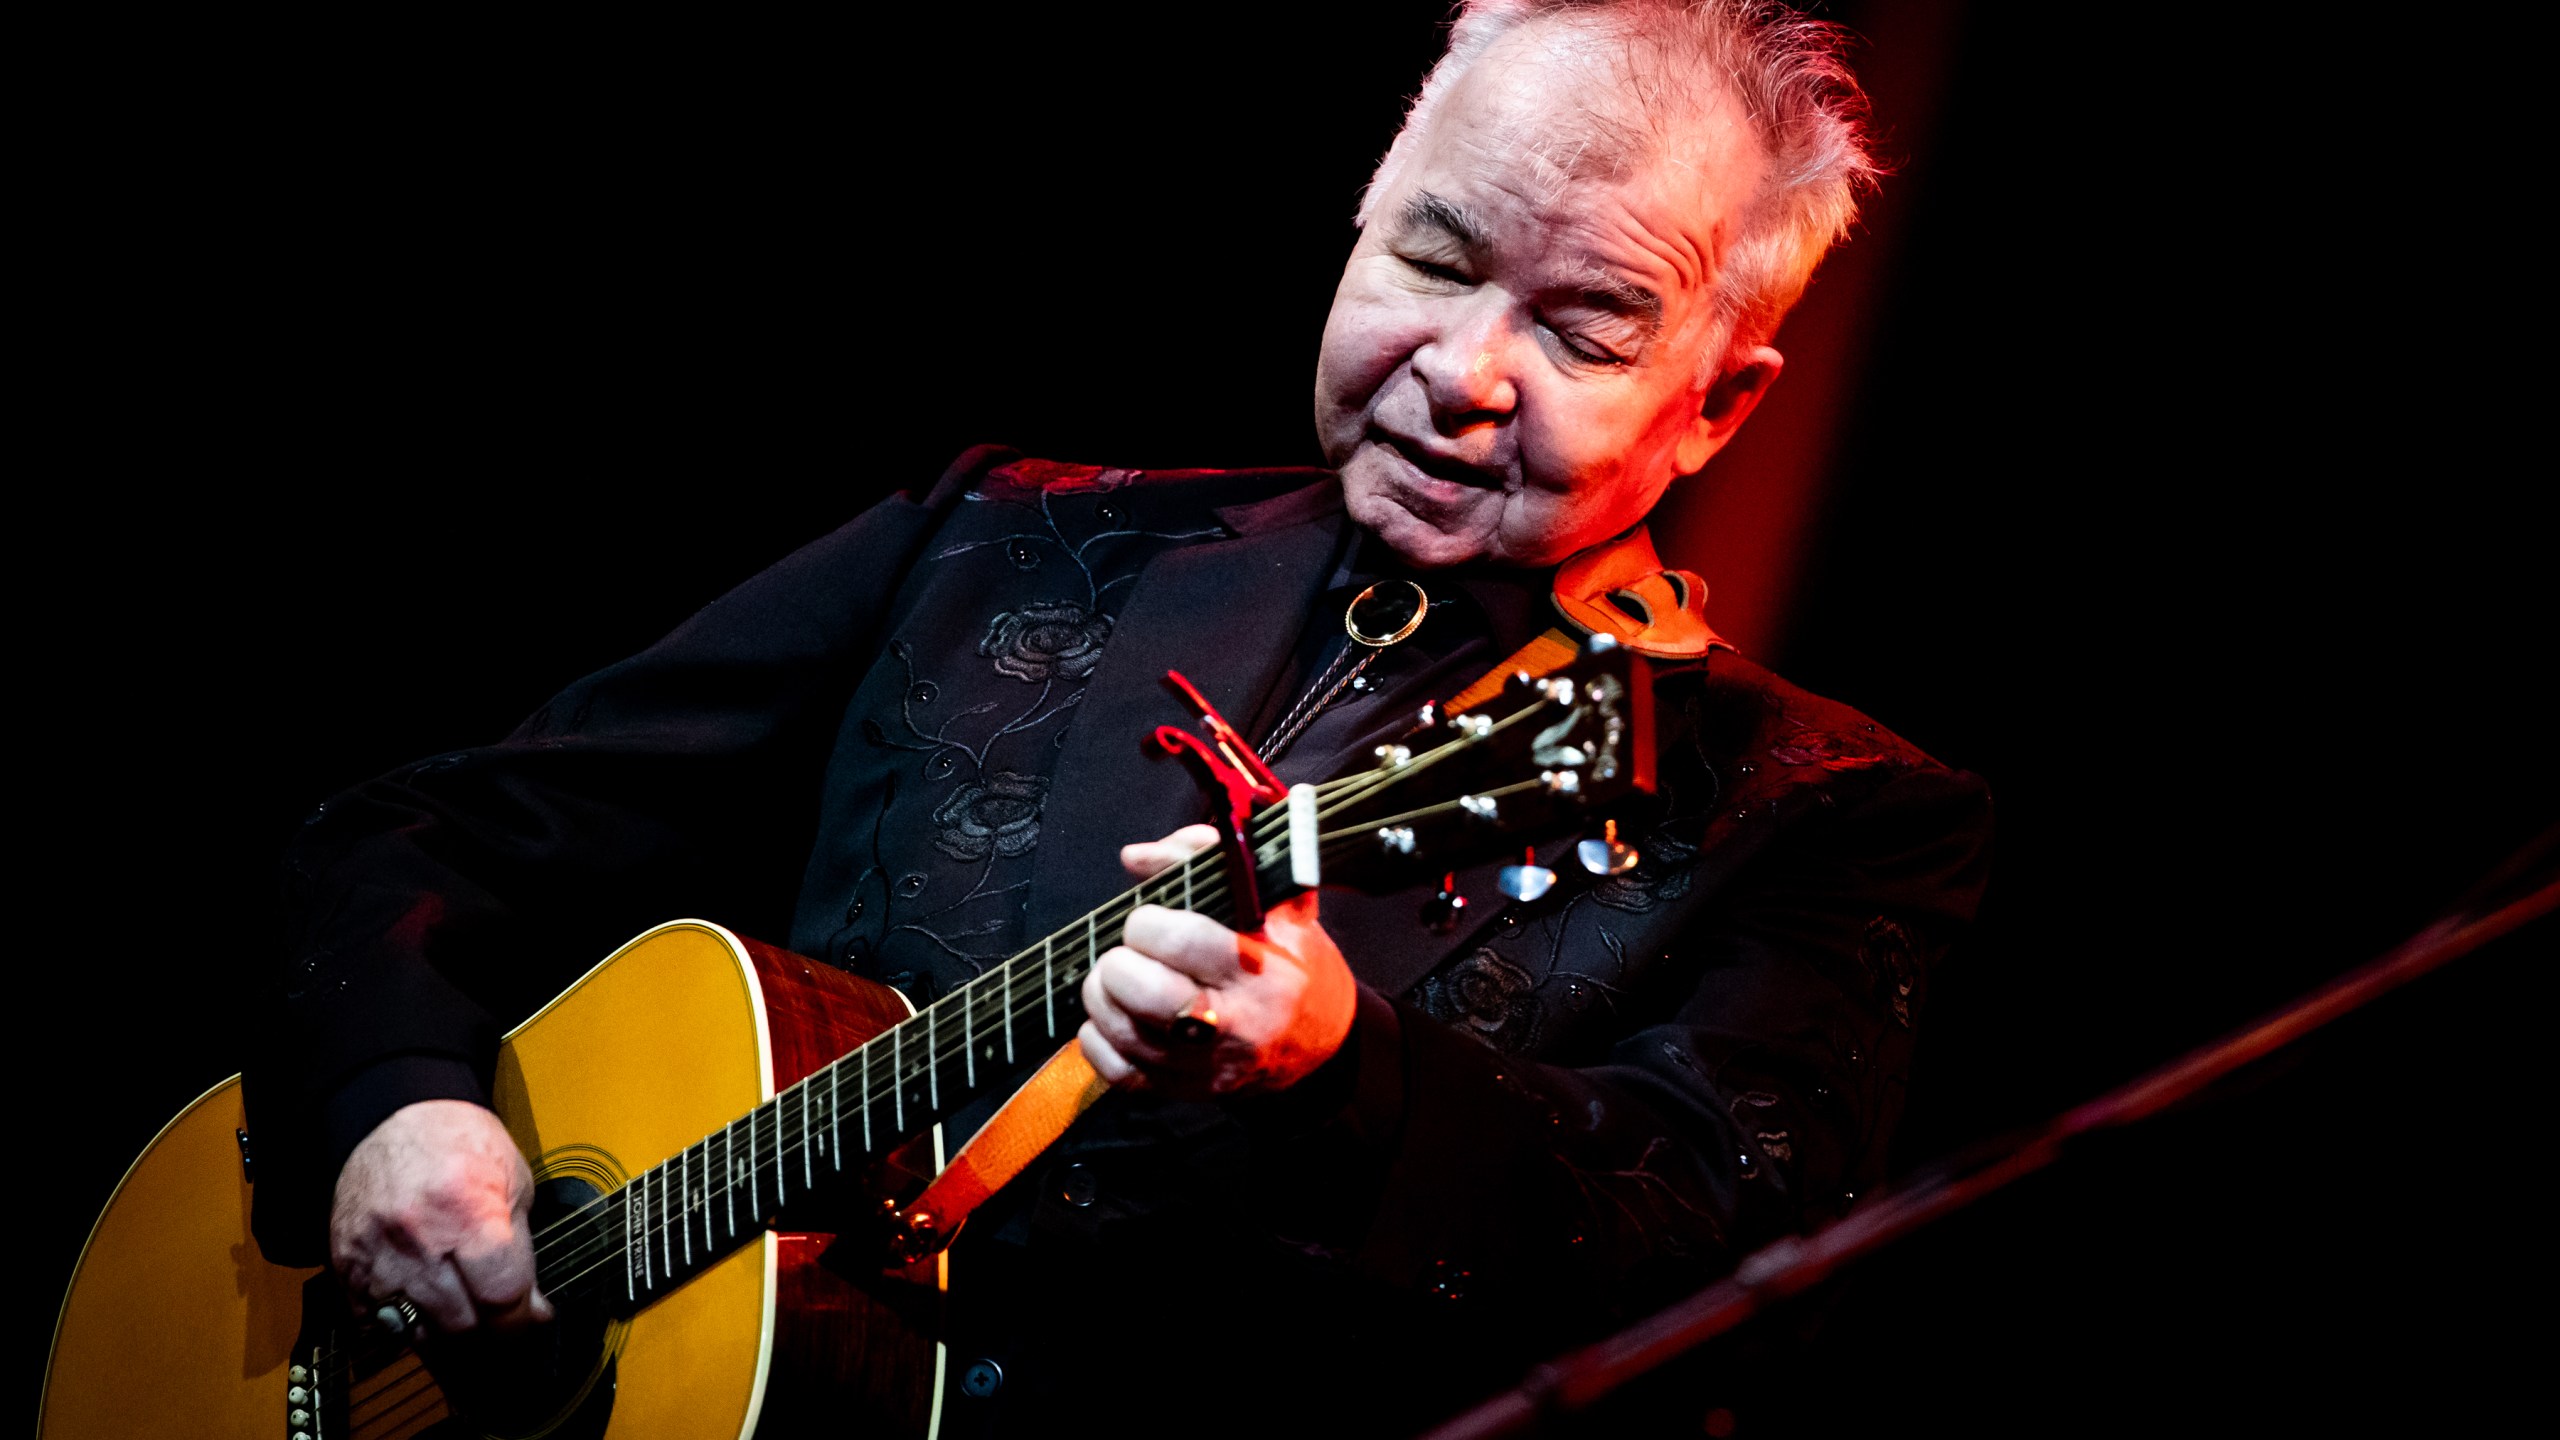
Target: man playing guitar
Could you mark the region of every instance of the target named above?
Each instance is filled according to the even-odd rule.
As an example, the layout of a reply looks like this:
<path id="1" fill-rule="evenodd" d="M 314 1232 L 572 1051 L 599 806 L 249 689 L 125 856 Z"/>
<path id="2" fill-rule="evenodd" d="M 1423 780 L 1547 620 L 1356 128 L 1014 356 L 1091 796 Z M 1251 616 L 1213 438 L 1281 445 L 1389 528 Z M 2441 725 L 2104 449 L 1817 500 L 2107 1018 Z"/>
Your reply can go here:
<path id="1" fill-rule="evenodd" d="M 1449 700 L 1548 630 L 1615 633 L 1653 662 L 1662 780 L 1645 805 L 1597 843 L 1590 871 L 1512 852 L 1386 895 L 1288 898 L 1245 933 L 1176 904 L 1139 907 L 1082 984 L 1081 1051 L 1117 1092 L 976 1217 L 953 1251 L 948 1430 L 1025 1432 L 1063 1417 L 1133 1414 L 1252 1432 L 1346 1419 L 1364 1431 L 1427 1423 L 1564 1344 L 1691 1288 L 1762 1240 L 1836 1215 L 1879 1178 L 1928 971 L 1974 910 L 1989 827 L 1985 793 L 1847 709 L 1796 690 L 1724 648 L 1700 618 L 1704 587 L 1653 559 L 1641 524 L 1669 485 L 1706 467 L 1782 368 L 1771 340 L 1867 178 L 1856 92 L 1822 27 L 1759 4 L 1474 2 L 1370 187 L 1318 356 L 1314 415 L 1331 471 L 1133 473 L 974 451 L 924 497 L 894 499 L 726 597 L 648 652 L 572 687 L 506 741 L 397 772 L 325 806 L 287 865 L 296 916 L 274 1047 L 250 1075 L 262 1239 L 279 1255 L 324 1250 L 359 1311 L 401 1310 L 432 1342 L 549 1319 L 532 1252 L 532 1173 L 490 1104 L 495 1034 L 641 925 L 695 912 L 928 1001 L 1107 895 L 1214 842 L 1180 766 L 1139 748 L 1151 726 L 1193 721 L 1161 675 L 1188 674 L 1287 781 L 1323 780 L 1380 752 L 1425 702 Z"/>

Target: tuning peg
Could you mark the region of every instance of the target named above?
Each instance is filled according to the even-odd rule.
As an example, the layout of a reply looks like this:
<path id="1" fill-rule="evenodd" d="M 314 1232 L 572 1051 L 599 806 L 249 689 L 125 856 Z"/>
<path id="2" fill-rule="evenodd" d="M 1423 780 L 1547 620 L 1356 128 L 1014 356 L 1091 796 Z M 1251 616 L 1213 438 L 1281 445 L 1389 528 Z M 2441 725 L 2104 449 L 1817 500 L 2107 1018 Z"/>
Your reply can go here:
<path id="1" fill-rule="evenodd" d="M 1523 902 L 1534 902 L 1554 886 L 1557 878 L 1556 871 L 1537 864 L 1534 849 L 1525 850 L 1522 864 L 1503 867 L 1498 873 L 1497 886 L 1507 897 Z"/>
<path id="2" fill-rule="evenodd" d="M 1458 893 L 1454 871 L 1444 875 L 1437 893 L 1423 904 L 1421 914 L 1422 922 L 1435 933 L 1448 934 L 1457 928 L 1467 904 L 1465 897 Z"/>
<path id="3" fill-rule="evenodd" d="M 1623 873 L 1635 867 L 1640 861 L 1640 853 L 1636 849 L 1618 840 L 1616 821 L 1612 819 L 1604 822 L 1603 837 L 1580 840 L 1576 853 L 1584 868 L 1594 875 L 1605 876 Z"/>

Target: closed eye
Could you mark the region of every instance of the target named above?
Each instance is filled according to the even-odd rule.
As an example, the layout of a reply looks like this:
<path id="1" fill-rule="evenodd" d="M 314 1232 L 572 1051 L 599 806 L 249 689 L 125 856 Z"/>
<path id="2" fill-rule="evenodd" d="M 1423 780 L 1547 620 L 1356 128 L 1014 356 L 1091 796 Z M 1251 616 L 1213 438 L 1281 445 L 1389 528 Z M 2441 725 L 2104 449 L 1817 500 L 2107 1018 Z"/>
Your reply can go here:
<path id="1" fill-rule="evenodd" d="M 1408 267 L 1424 276 L 1450 285 L 1463 286 L 1474 284 L 1473 280 L 1459 269 L 1449 264 L 1407 255 L 1398 255 L 1399 259 Z"/>
<path id="2" fill-rule="evenodd" d="M 1631 359 L 1549 322 L 1542 322 L 1542 329 L 1578 362 L 1593 366 L 1614 367 L 1629 364 Z"/>

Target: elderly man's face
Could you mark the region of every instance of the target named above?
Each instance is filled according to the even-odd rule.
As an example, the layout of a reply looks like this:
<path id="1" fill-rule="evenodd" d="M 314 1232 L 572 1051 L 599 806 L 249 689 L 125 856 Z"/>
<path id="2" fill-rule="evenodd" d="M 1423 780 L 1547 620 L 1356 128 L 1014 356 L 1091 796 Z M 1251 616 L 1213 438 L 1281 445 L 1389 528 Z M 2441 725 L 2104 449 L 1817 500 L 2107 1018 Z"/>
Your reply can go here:
<path id="1" fill-rule="evenodd" d="M 1351 515 L 1416 564 L 1439 567 L 1482 558 L 1516 565 L 1548 565 L 1626 528 L 1647 513 L 1672 480 L 1700 469 L 1739 424 L 1782 363 L 1768 346 L 1745 346 L 1702 366 L 1715 335 L 1713 288 L 1764 163 L 1746 122 L 1730 100 L 1678 127 L 1624 176 L 1575 178 L 1564 168 L 1583 107 L 1607 107 L 1610 70 L 1571 62 L 1592 37 L 1552 23 L 1515 30 L 1472 66 L 1409 157 L 1390 174 L 1344 272 L 1326 327 L 1316 383 L 1316 420 L 1328 460 L 1341 472 Z"/>

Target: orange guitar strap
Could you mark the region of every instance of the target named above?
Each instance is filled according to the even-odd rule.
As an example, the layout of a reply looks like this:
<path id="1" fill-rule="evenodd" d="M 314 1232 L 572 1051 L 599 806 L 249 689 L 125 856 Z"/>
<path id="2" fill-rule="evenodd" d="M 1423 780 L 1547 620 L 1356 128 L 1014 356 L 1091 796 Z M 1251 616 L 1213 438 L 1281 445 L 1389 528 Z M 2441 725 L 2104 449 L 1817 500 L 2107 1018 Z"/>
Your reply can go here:
<path id="1" fill-rule="evenodd" d="M 947 1245 L 963 1221 L 985 1200 L 1017 1176 L 1111 1088 L 1092 1067 L 1076 1041 L 1069 1040 L 978 1130 L 944 1169 L 900 1214 L 903 1229 L 921 1253 Z"/>
<path id="2" fill-rule="evenodd" d="M 1693 572 L 1664 569 L 1643 525 L 1577 555 L 1558 570 L 1551 599 L 1563 621 L 1530 641 L 1443 706 L 1447 714 L 1463 713 L 1492 698 L 1517 671 L 1540 679 L 1575 658 L 1584 636 L 1606 632 L 1637 653 L 1665 659 L 1695 658 L 1712 646 L 1733 647 L 1707 626 L 1703 613 L 1707 585 Z M 1017 1176 L 1110 1089 L 1086 1060 L 1077 1042 L 1069 1041 L 998 1110 L 900 1216 L 911 1250 L 920 1254 L 945 1246 L 975 1208 Z"/>
<path id="3" fill-rule="evenodd" d="M 1551 598 L 1562 622 L 1536 637 L 1444 705 L 1446 713 L 1463 714 L 1495 696 L 1516 672 L 1540 679 L 1571 661 L 1588 635 L 1605 632 L 1636 653 L 1659 659 L 1691 659 L 1713 647 L 1736 648 L 1714 632 L 1703 617 L 1707 586 L 1694 572 L 1664 568 L 1642 525 L 1574 556 L 1557 571 Z"/>

